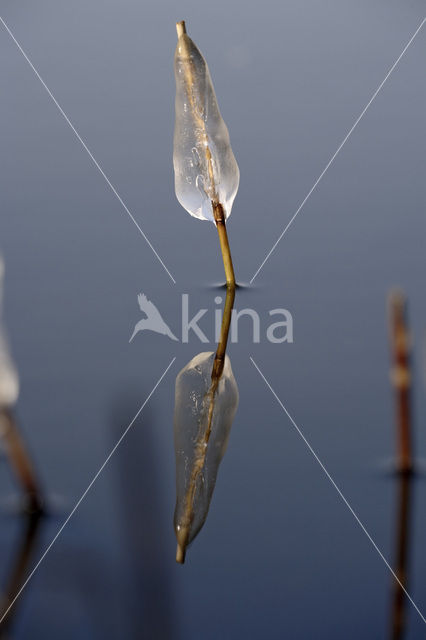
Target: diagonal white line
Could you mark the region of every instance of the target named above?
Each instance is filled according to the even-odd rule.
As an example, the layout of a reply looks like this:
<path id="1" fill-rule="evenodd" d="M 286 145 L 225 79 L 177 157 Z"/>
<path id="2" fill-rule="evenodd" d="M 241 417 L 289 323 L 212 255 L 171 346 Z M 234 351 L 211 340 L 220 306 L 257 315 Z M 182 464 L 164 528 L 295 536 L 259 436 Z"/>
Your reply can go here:
<path id="1" fill-rule="evenodd" d="M 37 70 L 20 44 L 15 37 L 2 17 L 0 15 L 0 21 L 38 79 L 73 132 L 113 193 L 140 233 L 162 266 L 174 284 L 176 284 L 176 281 L 157 252 L 148 238 L 113 185 L 96 159 L 57 100 Z"/>
<path id="2" fill-rule="evenodd" d="M 358 516 L 318 456 L 292 417 L 289 413 L 272 387 L 252 357 L 250 355 L 250 360 L 273 395 L 304 442 L 320 466 L 330 482 L 339 495 L 342 500 L 353 516 L 358 524 L 369 540 L 409 600 L 425 624 L 426 624 L 426 619 L 408 592 L 375 542 Z"/>
<path id="3" fill-rule="evenodd" d="M 138 417 L 175 361 L 176 357 L 173 358 L 157 382 L 140 408 L 115 445 L 100 468 L 99 469 L 88 486 L 79 499 L 66 519 L 61 526 L 57 533 L 48 546 L 37 563 L 34 567 L 21 587 L 0 619 L 0 625 L 5 618 L 16 601 L 19 597 L 51 549 L 72 517 L 75 513 L 98 478 L 131 428 Z"/>
<path id="4" fill-rule="evenodd" d="M 384 79 L 379 85 L 362 111 L 338 147 L 304 199 L 274 244 L 253 276 L 250 281 L 251 285 L 257 276 L 274 251 L 281 240 L 296 218 L 330 167 L 345 144 L 381 90 L 416 37 L 426 21 L 426 18 L 424 18 L 396 60 L 387 73 Z"/>

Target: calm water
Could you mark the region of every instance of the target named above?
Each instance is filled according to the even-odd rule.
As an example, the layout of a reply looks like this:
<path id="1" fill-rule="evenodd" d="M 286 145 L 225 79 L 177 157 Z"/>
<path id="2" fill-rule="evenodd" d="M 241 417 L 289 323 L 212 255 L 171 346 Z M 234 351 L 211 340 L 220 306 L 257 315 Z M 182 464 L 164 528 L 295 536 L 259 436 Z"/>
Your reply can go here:
<path id="1" fill-rule="evenodd" d="M 207 522 L 189 551 L 185 566 L 176 565 L 172 519 L 175 497 L 172 429 L 175 376 L 197 352 L 214 349 L 193 336 L 187 345 L 148 332 L 127 343 L 140 314 L 136 296 L 141 291 L 154 301 L 174 332 L 180 335 L 181 293 L 189 293 L 191 311 L 210 310 L 200 324 L 212 342 L 215 297 L 224 293 L 214 285 L 224 278 L 214 226 L 191 219 L 175 200 L 171 159 L 173 125 L 175 20 L 183 19 L 208 60 L 241 173 L 241 183 L 228 228 L 238 280 L 247 284 L 422 19 L 424 3 L 291 0 L 283 5 L 266 0 L 260 7 L 220 0 L 207 6 L 193 1 L 174 3 L 53 2 L 19 3 L 3 0 L 0 12 L 176 279 L 173 284 L 90 160 L 3 27 L 0 31 L 1 195 L 0 244 L 7 265 L 6 321 L 22 384 L 17 414 L 48 494 L 54 498 L 55 514 L 41 524 L 19 583 L 24 581 L 174 356 L 175 362 L 18 600 L 6 632 L 14 639 L 221 638 L 353 639 L 390 637 L 393 585 L 389 571 L 248 359 L 252 356 L 392 566 L 396 565 L 397 521 L 401 505 L 397 481 L 382 468 L 394 451 L 394 417 L 390 386 L 385 304 L 388 288 L 400 284 L 408 295 L 414 340 L 416 450 L 426 454 L 426 407 L 422 342 L 426 323 L 424 135 L 426 31 L 421 32 L 253 284 L 237 291 L 236 308 L 253 307 L 261 317 L 262 342 L 253 345 L 249 321 L 241 321 L 240 340 L 228 350 L 240 392 L 240 403 Z M 426 611 L 425 482 L 420 476 L 411 485 L 408 591 L 422 612 Z M 7 500 L 16 490 L 5 460 L 1 466 L 1 589 L 8 591 L 21 552 L 25 523 L 8 510 Z M 294 319 L 294 344 L 271 345 L 264 339 L 270 308 L 290 309 Z M 406 602 L 406 640 L 425 637 L 425 626 L 414 607 Z"/>

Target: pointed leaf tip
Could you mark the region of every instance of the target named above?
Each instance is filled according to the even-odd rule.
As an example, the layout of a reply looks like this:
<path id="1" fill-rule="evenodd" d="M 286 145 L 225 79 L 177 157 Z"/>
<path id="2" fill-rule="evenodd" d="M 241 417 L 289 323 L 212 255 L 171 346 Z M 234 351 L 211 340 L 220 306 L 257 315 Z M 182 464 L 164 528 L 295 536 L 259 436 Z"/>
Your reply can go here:
<path id="1" fill-rule="evenodd" d="M 180 564 L 184 564 L 185 558 L 185 548 L 178 543 L 177 547 L 176 556 L 176 562 Z"/>
<path id="2" fill-rule="evenodd" d="M 185 34 L 186 34 L 186 28 L 185 21 L 180 21 L 176 23 L 176 27 L 178 38 Z"/>

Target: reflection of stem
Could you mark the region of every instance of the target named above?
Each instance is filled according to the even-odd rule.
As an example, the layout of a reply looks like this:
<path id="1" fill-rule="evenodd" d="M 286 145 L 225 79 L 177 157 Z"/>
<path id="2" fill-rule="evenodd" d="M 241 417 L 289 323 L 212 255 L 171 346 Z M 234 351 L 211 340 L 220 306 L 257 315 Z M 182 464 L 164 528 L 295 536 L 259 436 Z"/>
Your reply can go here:
<path id="1" fill-rule="evenodd" d="M 404 295 L 399 292 L 392 292 L 389 298 L 389 313 L 392 360 L 393 367 L 391 377 L 395 392 L 396 401 L 398 450 L 397 455 L 398 460 L 397 464 L 399 472 L 406 473 L 413 470 L 410 400 L 411 374 L 409 345 L 410 341 L 406 317 L 406 301 Z"/>
<path id="2" fill-rule="evenodd" d="M 396 527 L 397 531 L 396 552 L 396 574 L 402 585 L 407 589 L 407 567 L 409 539 L 409 529 L 411 497 L 411 477 L 407 474 L 402 474 L 399 480 L 399 500 Z M 391 636 L 392 640 L 398 640 L 403 637 L 404 627 L 404 614 L 405 594 L 400 585 L 395 580 L 394 585 L 391 630 Z"/>
<path id="3" fill-rule="evenodd" d="M 222 321 L 220 338 L 213 362 L 210 387 L 203 402 L 208 405 L 208 410 L 206 420 L 201 420 L 199 433 L 197 437 L 195 459 L 188 485 L 184 515 L 178 533 L 178 542 L 176 556 L 176 562 L 184 563 L 186 547 L 188 542 L 190 528 L 194 515 L 193 507 L 197 485 L 198 478 L 204 466 L 211 432 L 216 392 L 223 372 L 226 354 L 226 350 L 235 296 L 235 287 L 227 287 L 227 291 Z M 202 424 L 206 424 L 205 429 Z"/>
<path id="4" fill-rule="evenodd" d="M 404 294 L 398 291 L 393 291 L 389 297 L 388 311 L 389 315 L 392 366 L 391 377 L 395 393 L 397 429 L 397 470 L 399 474 L 399 496 L 396 528 L 397 532 L 396 549 L 396 574 L 401 584 L 407 589 L 407 563 L 409 536 L 411 476 L 413 469 L 413 464 L 410 392 L 411 386 L 410 337 L 407 325 L 407 306 Z M 405 618 L 404 606 L 405 602 L 405 594 L 399 583 L 395 582 L 394 587 L 390 635 L 393 640 L 398 640 L 403 637 Z"/>
<path id="5" fill-rule="evenodd" d="M 214 174 L 212 153 L 209 146 L 209 142 L 205 120 L 200 114 L 194 99 L 194 75 L 193 64 L 189 50 L 189 38 L 186 33 L 185 21 L 181 21 L 176 24 L 177 33 L 181 49 L 182 57 L 184 61 L 183 65 L 188 99 L 194 119 L 197 121 L 197 127 L 194 133 L 198 133 L 201 143 L 199 148 L 203 149 L 206 157 L 209 182 L 209 187 L 206 192 L 211 201 L 214 220 L 217 227 L 224 265 L 226 280 L 228 286 L 235 286 L 235 278 L 231 254 L 227 234 L 225 216 L 222 204 L 220 202 L 217 194 Z"/>
<path id="6" fill-rule="evenodd" d="M 227 290 L 223 315 L 222 319 L 221 332 L 219 341 L 215 356 L 215 358 L 212 373 L 212 380 L 216 377 L 220 378 L 223 371 L 225 357 L 228 338 L 232 315 L 232 313 L 235 297 L 235 287 L 228 287 Z"/>
<path id="7" fill-rule="evenodd" d="M 26 516 L 26 521 L 24 534 L 17 550 L 15 559 L 8 577 L 7 585 L 4 590 L 4 594 L 1 599 L 0 614 L 0 620 L 5 615 L 11 604 L 16 597 L 23 584 L 27 574 L 27 570 L 34 548 L 40 524 L 40 518 L 41 514 L 39 512 Z M 2 621 L 2 632 L 0 635 L 0 639 L 4 639 L 9 638 L 9 633 L 13 618 L 12 614 L 9 612 L 6 619 Z"/>
<path id="8" fill-rule="evenodd" d="M 11 465 L 24 491 L 26 500 L 26 510 L 31 513 L 42 512 L 42 500 L 40 488 L 28 453 L 19 432 L 14 418 L 10 410 L 4 408 L 0 410 L 0 422 L 1 436 L 4 441 Z"/>

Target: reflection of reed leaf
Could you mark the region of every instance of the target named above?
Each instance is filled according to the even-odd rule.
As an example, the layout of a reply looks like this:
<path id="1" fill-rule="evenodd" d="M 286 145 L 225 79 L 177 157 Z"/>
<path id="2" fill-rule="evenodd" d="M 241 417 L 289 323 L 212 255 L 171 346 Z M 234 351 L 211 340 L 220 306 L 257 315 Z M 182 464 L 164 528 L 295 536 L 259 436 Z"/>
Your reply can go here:
<path id="1" fill-rule="evenodd" d="M 238 405 L 238 389 L 228 356 L 224 357 L 223 370 L 218 375 L 214 375 L 215 355 L 212 351 L 199 354 L 188 363 L 177 376 L 175 398 L 174 427 L 176 462 L 177 497 L 174 521 L 175 529 L 178 542 L 177 561 L 183 562 L 186 547 L 195 537 L 205 522 L 215 485 L 218 468 L 226 449 L 234 416 Z"/>
<path id="2" fill-rule="evenodd" d="M 205 522 L 214 488 L 218 469 L 226 449 L 234 416 L 238 406 L 239 395 L 237 386 L 226 350 L 235 296 L 235 286 L 228 286 L 226 296 L 222 320 L 220 339 L 215 353 L 209 352 L 200 353 L 187 364 L 178 375 L 176 379 L 174 425 L 177 495 L 174 522 L 178 544 L 176 558 L 178 562 L 184 563 L 186 546 L 193 540 Z"/>

